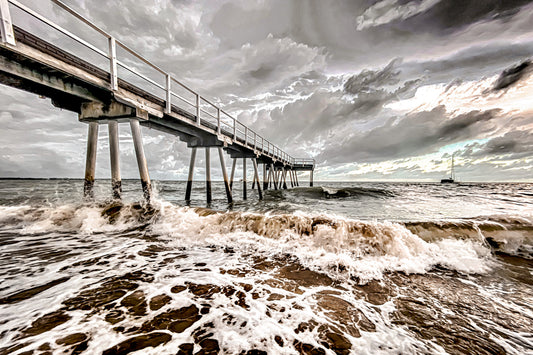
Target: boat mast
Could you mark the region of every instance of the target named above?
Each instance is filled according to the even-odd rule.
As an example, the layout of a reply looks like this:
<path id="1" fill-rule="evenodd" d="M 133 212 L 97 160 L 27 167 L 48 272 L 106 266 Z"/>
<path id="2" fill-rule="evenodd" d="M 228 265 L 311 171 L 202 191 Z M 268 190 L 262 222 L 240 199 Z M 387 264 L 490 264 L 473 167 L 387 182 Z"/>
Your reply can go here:
<path id="1" fill-rule="evenodd" d="M 454 154 L 452 154 L 452 159 L 451 168 L 450 177 L 451 179 L 455 180 L 454 167 Z"/>

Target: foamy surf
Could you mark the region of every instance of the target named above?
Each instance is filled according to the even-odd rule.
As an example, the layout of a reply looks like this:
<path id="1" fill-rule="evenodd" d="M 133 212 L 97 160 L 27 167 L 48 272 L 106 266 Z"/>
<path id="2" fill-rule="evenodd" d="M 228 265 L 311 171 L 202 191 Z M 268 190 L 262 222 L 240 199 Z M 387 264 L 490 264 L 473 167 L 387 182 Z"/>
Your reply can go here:
<path id="1" fill-rule="evenodd" d="M 361 220 L 330 212 L 318 213 L 309 210 L 258 212 L 253 209 L 226 211 L 179 206 L 159 198 L 151 208 L 134 203 L 116 204 L 111 203 L 85 204 L 74 203 L 32 204 L 0 207 L 0 353 L 98 353 L 179 354 L 200 353 L 247 354 L 372 354 L 409 353 L 432 354 L 459 353 L 525 353 L 532 348 L 531 247 L 532 224 L 529 216 L 495 215 L 489 217 L 411 221 Z"/>

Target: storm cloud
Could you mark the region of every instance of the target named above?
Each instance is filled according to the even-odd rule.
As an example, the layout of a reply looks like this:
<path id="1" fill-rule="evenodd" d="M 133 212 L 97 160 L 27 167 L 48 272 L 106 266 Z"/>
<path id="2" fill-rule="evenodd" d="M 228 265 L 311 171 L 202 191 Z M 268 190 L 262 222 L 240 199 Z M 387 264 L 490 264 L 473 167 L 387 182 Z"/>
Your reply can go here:
<path id="1" fill-rule="evenodd" d="M 533 54 L 533 4 L 529 1 L 472 0 L 292 1 L 174 1 L 140 2 L 132 0 L 108 1 L 104 7 L 97 1 L 74 0 L 69 5 L 135 50 L 234 115 L 292 155 L 317 159 L 316 179 L 370 179 L 399 178 L 432 179 L 440 176 L 447 155 L 457 151 L 473 179 L 480 176 L 474 167 L 494 179 L 524 179 L 524 168 L 531 165 L 531 120 L 533 116 L 531 58 Z M 0 98 L 1 143 L 0 176 L 50 177 L 55 176 L 82 177 L 85 157 L 86 126 L 78 121 L 75 114 L 55 108 L 47 100 L 4 86 Z M 183 142 L 157 131 L 142 129 L 151 177 L 155 179 L 185 179 L 190 152 Z M 108 46 L 104 37 L 97 41 L 93 32 L 66 16 L 49 2 L 32 4 L 52 19 L 103 50 Z M 124 178 L 138 176 L 128 125 L 120 125 L 121 162 Z M 97 177 L 109 177 L 107 129 L 102 125 L 99 137 Z M 43 26 L 25 19 L 27 28 L 60 42 Z M 142 65 L 126 58 L 132 65 L 143 71 Z M 506 158 L 510 170 L 497 163 Z M 219 169 L 214 169 L 214 179 L 220 179 Z M 203 165 L 200 155 L 199 175 Z"/>

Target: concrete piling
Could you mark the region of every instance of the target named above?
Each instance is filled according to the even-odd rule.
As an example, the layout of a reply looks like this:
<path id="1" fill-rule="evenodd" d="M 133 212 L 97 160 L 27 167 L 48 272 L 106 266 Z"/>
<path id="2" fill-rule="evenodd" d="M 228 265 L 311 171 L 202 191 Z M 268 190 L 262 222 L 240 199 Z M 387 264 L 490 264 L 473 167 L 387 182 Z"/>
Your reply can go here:
<path id="1" fill-rule="evenodd" d="M 134 145 L 137 160 L 141 181 L 143 193 L 145 199 L 149 204 L 151 197 L 151 183 L 148 171 L 147 164 L 144 152 L 140 127 L 139 120 L 135 119 L 131 119 L 130 124 Z"/>
<path id="2" fill-rule="evenodd" d="M 246 158 L 243 158 L 243 179 L 242 177 L 243 185 L 243 200 L 246 200 L 247 198 L 247 190 L 246 165 Z"/>
<path id="3" fill-rule="evenodd" d="M 122 191 L 121 183 L 120 164 L 119 140 L 118 125 L 118 121 L 109 121 L 108 124 L 109 141 L 110 153 L 111 173 L 112 191 L 112 195 L 114 199 L 120 199 Z"/>
<path id="4" fill-rule="evenodd" d="M 272 175 L 272 180 L 274 185 L 274 189 L 277 190 L 278 188 L 278 186 L 276 176 L 276 171 L 273 164 L 271 162 L 270 166 L 270 170 Z"/>
<path id="5" fill-rule="evenodd" d="M 283 166 L 282 168 L 282 173 L 281 177 L 282 175 L 283 185 L 283 189 L 287 189 L 286 176 L 287 172 Z"/>
<path id="6" fill-rule="evenodd" d="M 195 159 L 196 155 L 197 148 L 193 147 L 191 151 L 191 155 L 189 168 L 187 184 L 186 189 L 185 201 L 190 202 L 191 198 L 192 185 L 194 172 Z"/>
<path id="7" fill-rule="evenodd" d="M 208 205 L 212 202 L 212 194 L 211 181 L 210 160 L 210 148 L 206 146 L 205 151 L 205 157 L 206 169 L 205 174 L 206 194 L 206 199 Z"/>
<path id="8" fill-rule="evenodd" d="M 229 180 L 228 179 L 224 157 L 223 153 L 223 149 L 220 147 L 218 147 L 219 156 L 222 170 L 225 187 L 228 203 L 232 204 L 233 200 L 232 197 L 232 193 Z"/>
<path id="9" fill-rule="evenodd" d="M 230 180 L 230 188 L 233 189 L 234 176 L 236 167 L 237 159 L 235 158 L 233 158 L 232 165 Z"/>
<path id="10" fill-rule="evenodd" d="M 313 187 L 313 170 L 310 170 L 310 187 Z"/>
<path id="11" fill-rule="evenodd" d="M 256 182 L 257 189 L 260 201 L 261 200 L 263 199 L 263 197 L 260 184 L 258 169 L 257 162 L 257 158 L 253 158 L 252 161 L 254 169 L 254 182 Z"/>
<path id="12" fill-rule="evenodd" d="M 94 186 L 95 174 L 96 158 L 98 135 L 98 122 L 90 122 L 88 125 L 87 152 L 86 159 L 85 180 L 84 183 L 84 194 L 85 198 L 92 199 L 94 196 L 93 188 Z"/>
<path id="13" fill-rule="evenodd" d="M 268 188 L 268 184 L 267 169 L 267 165 L 265 162 L 263 165 L 263 190 L 267 190 Z"/>

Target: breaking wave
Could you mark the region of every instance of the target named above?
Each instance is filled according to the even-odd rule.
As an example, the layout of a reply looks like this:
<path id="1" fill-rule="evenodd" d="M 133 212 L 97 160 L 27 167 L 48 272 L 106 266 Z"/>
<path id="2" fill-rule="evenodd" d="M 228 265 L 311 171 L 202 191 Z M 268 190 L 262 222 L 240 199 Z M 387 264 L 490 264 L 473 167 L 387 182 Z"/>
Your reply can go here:
<path id="1" fill-rule="evenodd" d="M 221 212 L 200 208 L 179 207 L 167 202 L 159 201 L 150 209 L 138 204 L 78 205 L 64 205 L 56 207 L 38 207 L 24 206 L 0 208 L 0 231 L 15 228 L 20 229 L 21 234 L 45 233 L 50 232 L 88 234 L 99 233 L 123 235 L 126 230 L 141 230 L 148 235 L 162 239 L 169 247 L 196 246 L 211 246 L 278 258 L 294 258 L 304 266 L 337 279 L 354 281 L 364 283 L 374 279 L 381 279 L 385 273 L 396 271 L 407 273 L 426 273 L 437 267 L 464 273 L 485 273 L 492 269 L 495 253 L 503 253 L 529 259 L 533 258 L 533 221 L 524 218 L 496 217 L 492 218 L 401 223 L 395 222 L 362 221 L 324 214 L 316 215 L 300 212 L 280 214 L 261 214 L 249 212 Z"/>

